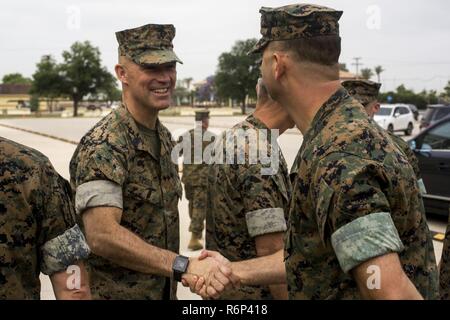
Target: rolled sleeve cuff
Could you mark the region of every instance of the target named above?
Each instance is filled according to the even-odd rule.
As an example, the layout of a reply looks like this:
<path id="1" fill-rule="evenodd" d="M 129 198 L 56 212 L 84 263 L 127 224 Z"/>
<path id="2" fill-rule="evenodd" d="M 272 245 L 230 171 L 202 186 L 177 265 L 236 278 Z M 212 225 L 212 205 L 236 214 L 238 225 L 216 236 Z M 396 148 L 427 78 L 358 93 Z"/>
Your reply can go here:
<path id="1" fill-rule="evenodd" d="M 403 251 L 404 247 L 398 233 L 391 216 L 389 213 L 374 213 L 355 220 L 336 231 L 331 238 L 333 248 L 343 271 L 347 273 L 357 266 L 373 258 L 394 252 L 398 253 Z"/>
<path id="2" fill-rule="evenodd" d="M 284 215 L 284 210 L 281 208 L 271 208 L 267 209 L 263 209 L 250 212 L 246 213 L 246 219 L 248 231 L 251 237 L 255 237 L 267 234 L 280 232 L 284 232 L 287 230 L 286 221 Z"/>
<path id="3" fill-rule="evenodd" d="M 90 253 L 90 249 L 82 232 L 78 225 L 76 225 L 61 235 L 45 243 L 41 248 L 42 259 L 41 268 L 42 273 L 49 275 L 65 270 L 71 265 L 72 265 L 78 261 L 86 259 Z"/>
<path id="4" fill-rule="evenodd" d="M 120 185 L 116 183 L 106 180 L 98 180 L 85 183 L 81 185 L 76 189 L 75 206 L 77 215 L 89 208 L 106 206 L 104 207 L 115 207 L 123 209 L 123 198 L 122 189 Z"/>

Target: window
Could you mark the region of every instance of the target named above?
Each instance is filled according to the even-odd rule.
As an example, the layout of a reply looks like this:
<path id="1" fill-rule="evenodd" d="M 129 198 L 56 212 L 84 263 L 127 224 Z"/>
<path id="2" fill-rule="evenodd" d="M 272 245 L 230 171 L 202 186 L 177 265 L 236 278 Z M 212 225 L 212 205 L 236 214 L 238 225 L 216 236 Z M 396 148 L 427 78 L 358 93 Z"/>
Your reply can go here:
<path id="1" fill-rule="evenodd" d="M 406 115 L 409 114 L 409 109 L 406 107 L 402 107 L 401 106 L 400 111 L 402 115 Z"/>
<path id="2" fill-rule="evenodd" d="M 376 115 L 379 116 L 390 116 L 392 112 L 392 108 L 385 107 L 381 107 L 379 111 Z"/>
<path id="3" fill-rule="evenodd" d="M 445 117 L 450 114 L 450 108 L 440 108 L 436 113 L 434 118 L 435 120 L 439 120 Z"/>
<path id="4" fill-rule="evenodd" d="M 427 149 L 431 148 L 433 150 L 450 150 L 450 120 L 441 125 L 429 131 L 424 138 L 422 145 L 422 149 Z"/>

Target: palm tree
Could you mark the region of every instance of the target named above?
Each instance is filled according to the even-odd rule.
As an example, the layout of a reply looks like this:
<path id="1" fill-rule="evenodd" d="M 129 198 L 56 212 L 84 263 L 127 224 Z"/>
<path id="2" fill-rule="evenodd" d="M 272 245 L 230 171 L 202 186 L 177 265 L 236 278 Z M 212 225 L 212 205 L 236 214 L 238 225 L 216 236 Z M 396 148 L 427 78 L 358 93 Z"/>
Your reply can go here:
<path id="1" fill-rule="evenodd" d="M 371 69 L 367 68 L 366 69 L 362 69 L 361 72 L 361 77 L 366 80 L 369 80 L 373 75 L 373 71 Z"/>
<path id="2" fill-rule="evenodd" d="M 381 73 L 385 71 L 382 66 L 376 66 L 374 69 L 375 73 L 377 74 L 378 82 L 379 83 L 381 83 Z"/>

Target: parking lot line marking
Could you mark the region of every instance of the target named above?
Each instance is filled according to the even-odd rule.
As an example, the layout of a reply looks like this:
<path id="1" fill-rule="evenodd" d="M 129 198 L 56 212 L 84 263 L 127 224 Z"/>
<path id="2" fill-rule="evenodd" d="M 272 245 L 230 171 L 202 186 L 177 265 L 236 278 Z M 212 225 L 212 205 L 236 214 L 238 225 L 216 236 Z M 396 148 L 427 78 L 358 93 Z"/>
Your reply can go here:
<path id="1" fill-rule="evenodd" d="M 48 138 L 60 141 L 71 144 L 76 145 L 79 143 L 68 139 L 62 138 L 55 136 L 39 132 L 23 128 L 13 126 L 5 124 L 0 123 L 0 126 L 11 129 L 16 130 L 22 131 L 28 133 L 37 135 Z"/>

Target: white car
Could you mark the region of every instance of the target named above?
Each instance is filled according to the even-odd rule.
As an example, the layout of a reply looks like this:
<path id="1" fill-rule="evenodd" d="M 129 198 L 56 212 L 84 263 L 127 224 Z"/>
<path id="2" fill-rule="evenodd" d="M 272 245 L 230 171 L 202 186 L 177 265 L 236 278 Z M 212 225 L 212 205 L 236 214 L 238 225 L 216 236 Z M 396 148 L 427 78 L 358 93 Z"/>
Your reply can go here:
<path id="1" fill-rule="evenodd" d="M 375 115 L 374 120 L 383 128 L 388 131 L 393 132 L 403 131 L 405 135 L 410 136 L 414 129 L 414 116 L 408 105 L 402 104 L 382 104 L 379 112 Z"/>

